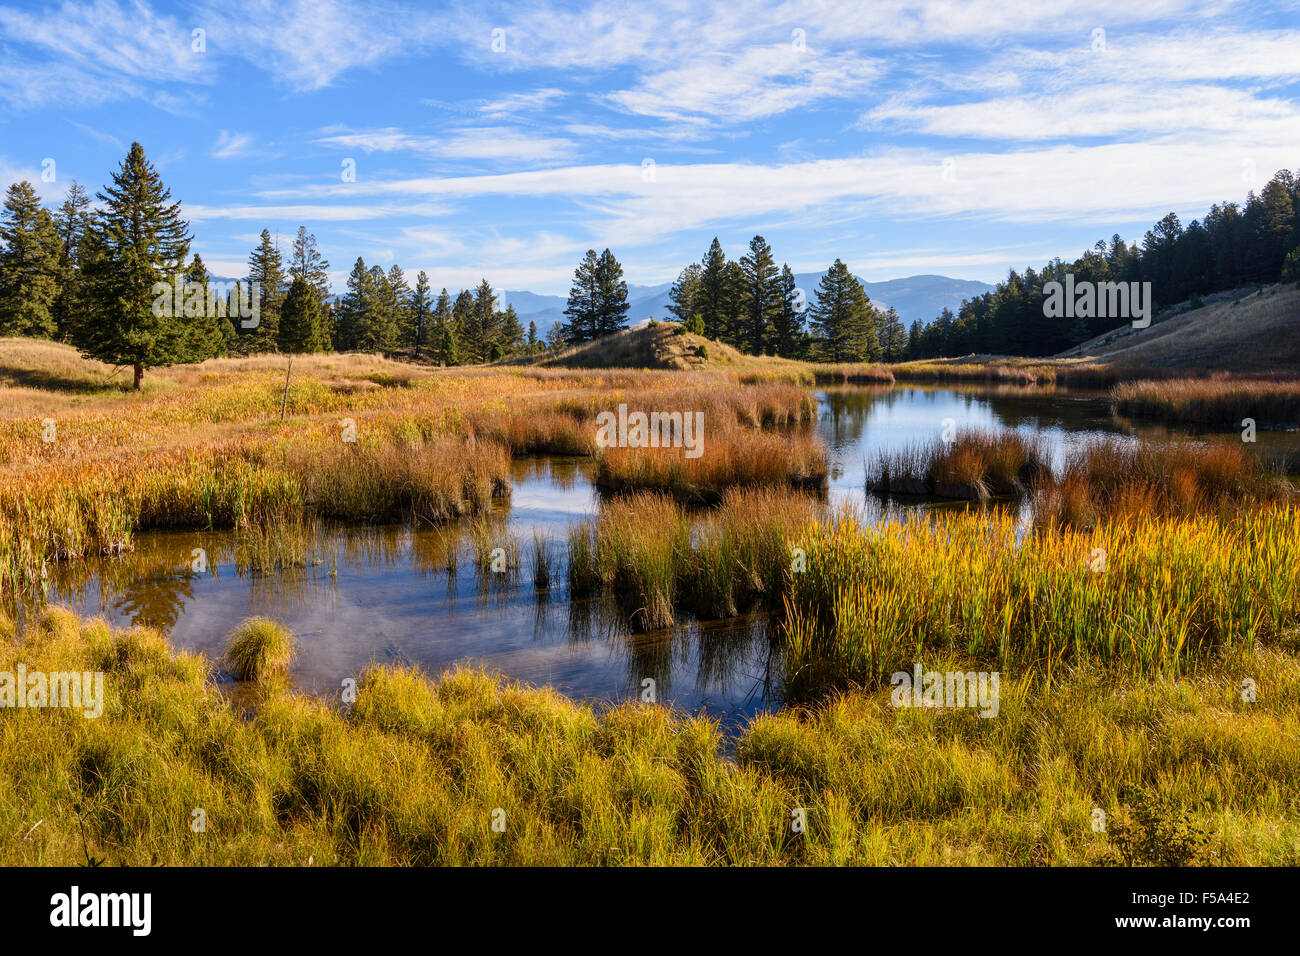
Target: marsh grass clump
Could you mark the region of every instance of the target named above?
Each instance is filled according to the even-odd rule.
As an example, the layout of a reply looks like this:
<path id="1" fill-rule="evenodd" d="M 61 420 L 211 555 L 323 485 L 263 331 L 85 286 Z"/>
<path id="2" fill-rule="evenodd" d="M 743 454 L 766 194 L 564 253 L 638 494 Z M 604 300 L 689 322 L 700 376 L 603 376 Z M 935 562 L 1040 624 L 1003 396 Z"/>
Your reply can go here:
<path id="1" fill-rule="evenodd" d="M 993 432 L 978 430 L 965 433 L 950 442 L 940 441 L 881 452 L 868 474 L 867 489 L 881 493 L 930 496 L 969 500 L 982 500 L 994 495 L 1006 496 L 1024 493 L 1037 479 L 1050 474 L 1046 450 L 1038 438 L 1012 431 Z"/>
<path id="2" fill-rule="evenodd" d="M 532 558 L 534 586 L 537 591 L 544 591 L 550 588 L 552 576 L 553 555 L 552 542 L 549 536 L 534 529 L 532 537 Z"/>
<path id="3" fill-rule="evenodd" d="M 225 655 L 225 662 L 237 680 L 246 681 L 286 676 L 295 651 L 295 638 L 286 628 L 274 621 L 264 617 L 253 617 L 242 622 L 232 634 Z"/>
<path id="4" fill-rule="evenodd" d="M 700 513 L 685 512 L 671 496 L 646 491 L 606 499 L 595 522 L 571 527 L 569 539 L 569 576 L 573 593 L 585 595 L 598 588 L 607 588 L 626 613 L 633 631 L 643 631 L 673 623 L 675 608 L 688 608 L 703 618 L 729 618 L 760 603 L 778 608 L 792 573 L 793 548 L 804 525 L 824 514 L 824 504 L 817 496 L 775 488 L 727 489 L 718 508 Z"/>
<path id="5" fill-rule="evenodd" d="M 1208 424 L 1241 427 L 1244 419 L 1253 419 L 1262 427 L 1267 425 L 1294 427 L 1300 422 L 1300 380 L 1277 380 L 1236 379 L 1224 377 L 1207 379 L 1181 379 L 1131 382 L 1118 385 L 1111 392 L 1115 412 L 1124 417 L 1157 419 L 1168 424 Z"/>
<path id="6" fill-rule="evenodd" d="M 593 522 L 584 521 L 569 526 L 567 542 L 567 570 L 570 594 L 574 597 L 584 597 L 600 586 L 601 582 L 599 570 L 597 566 Z"/>
<path id="7" fill-rule="evenodd" d="M 1242 445 L 1217 442 L 1199 443 L 1184 441 L 1141 443 L 1109 439 L 1072 451 L 1059 475 L 1039 487 L 1033 502 L 1035 520 L 1041 527 L 1052 523 L 1085 528 L 1111 517 L 1139 518 L 1151 515 L 1188 515 L 1198 512 L 1213 512 L 1285 501 L 1295 495 L 1291 483 L 1265 466 L 1260 457 Z"/>
<path id="8" fill-rule="evenodd" d="M 892 385 L 895 381 L 895 374 L 885 365 L 851 364 L 832 364 L 824 365 L 818 364 L 813 367 L 813 374 L 817 384 L 833 384 Z"/>
<path id="9" fill-rule="evenodd" d="M 700 616 L 725 619 L 760 602 L 770 608 L 778 608 L 793 573 L 793 548 L 797 546 L 801 529 L 824 514 L 825 505 L 817 496 L 771 488 L 728 489 L 718 508 L 699 517 L 684 573 L 686 591 Z"/>
<path id="10" fill-rule="evenodd" d="M 595 563 L 602 583 L 610 586 L 620 605 L 628 615 L 629 625 L 634 631 L 649 631 L 673 624 L 680 568 L 689 550 L 690 526 L 678 505 L 668 496 L 652 493 L 639 493 L 613 499 L 603 504 L 595 532 Z"/>
<path id="11" fill-rule="evenodd" d="M 807 572 L 794 575 L 781 626 L 790 693 L 798 698 L 857 683 L 874 684 L 914 661 L 919 653 L 950 653 L 1008 671 L 1052 674 L 1064 665 L 1090 663 L 1147 675 L 1195 671 L 1214 659 L 1253 648 L 1261 639 L 1276 640 L 1300 622 L 1300 509 L 1281 507 L 1220 518 L 1213 516 L 1118 518 L 1087 531 L 1052 526 L 1021 537 L 1013 515 L 961 513 L 866 528 L 852 516 L 805 529 Z"/>
<path id="12" fill-rule="evenodd" d="M 603 450 L 597 461 L 596 483 L 604 490 L 619 493 L 650 490 L 666 492 L 683 503 L 718 504 L 727 488 L 743 486 L 817 490 L 826 488 L 830 467 L 825 447 L 817 436 L 801 432 L 772 432 L 738 427 L 706 434 L 701 455 L 692 459 L 685 456 L 683 448 L 613 447 Z"/>

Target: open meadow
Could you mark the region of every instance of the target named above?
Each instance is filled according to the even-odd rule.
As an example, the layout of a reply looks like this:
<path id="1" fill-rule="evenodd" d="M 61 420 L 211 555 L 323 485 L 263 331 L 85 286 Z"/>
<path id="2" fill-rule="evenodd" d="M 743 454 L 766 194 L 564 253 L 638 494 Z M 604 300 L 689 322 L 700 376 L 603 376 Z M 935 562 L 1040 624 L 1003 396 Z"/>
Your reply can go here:
<path id="1" fill-rule="evenodd" d="M 447 369 L 356 354 L 218 359 L 154 371 L 138 393 L 63 344 L 3 339 L 0 357 L 0 671 L 102 673 L 101 714 L 7 708 L 0 719 L 0 861 L 11 864 L 607 863 L 1126 864 L 1298 864 L 1300 841 L 1300 521 L 1293 442 L 1294 386 L 1142 380 L 1099 393 L 1014 382 L 907 382 L 904 369 L 725 359 L 665 370 L 513 364 Z M 1253 412 L 1266 441 L 1248 444 L 1231 425 Z M 656 424 L 654 443 L 626 439 L 639 411 Z M 663 336 L 694 342 L 664 327 L 639 332 L 657 349 Z"/>

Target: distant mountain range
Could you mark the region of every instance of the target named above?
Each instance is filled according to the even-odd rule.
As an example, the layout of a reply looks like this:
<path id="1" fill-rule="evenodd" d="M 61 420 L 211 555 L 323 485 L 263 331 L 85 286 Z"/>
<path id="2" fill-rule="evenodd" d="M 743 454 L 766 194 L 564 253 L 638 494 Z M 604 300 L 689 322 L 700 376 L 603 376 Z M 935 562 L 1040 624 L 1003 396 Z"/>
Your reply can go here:
<path id="1" fill-rule="evenodd" d="M 956 312 L 962 301 L 992 290 L 994 286 L 980 281 L 959 279 L 938 275 L 917 275 L 881 282 L 862 282 L 873 304 L 883 309 L 894 307 L 907 326 L 917 318 L 928 324 L 946 307 Z M 554 324 L 564 319 L 565 297 L 506 290 L 503 306 L 513 305 L 521 320 L 536 322 L 539 335 L 544 336 Z M 660 320 L 674 319 L 667 309 L 672 282 L 649 286 L 628 284 L 629 323 L 635 325 L 650 317 Z M 795 274 L 796 281 L 811 303 L 824 272 Z"/>

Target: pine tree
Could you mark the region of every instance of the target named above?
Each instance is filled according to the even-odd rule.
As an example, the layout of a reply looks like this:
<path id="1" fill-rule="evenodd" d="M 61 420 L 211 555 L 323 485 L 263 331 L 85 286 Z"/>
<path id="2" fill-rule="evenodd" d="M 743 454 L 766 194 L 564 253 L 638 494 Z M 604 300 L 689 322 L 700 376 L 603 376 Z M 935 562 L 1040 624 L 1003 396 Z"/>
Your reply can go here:
<path id="1" fill-rule="evenodd" d="M 1292 246 L 1294 212 L 1290 195 L 1285 178 L 1280 173 L 1275 175 L 1263 189 L 1258 199 L 1258 209 L 1255 219 L 1255 239 L 1254 273 L 1258 281 L 1265 282 L 1275 281 L 1280 276 L 1283 260 Z"/>
<path id="2" fill-rule="evenodd" d="M 788 265 L 783 266 L 777 281 L 777 294 L 776 307 L 772 322 L 772 349 L 774 354 L 788 358 L 800 358 L 804 336 L 804 324 L 803 305 L 794 274 Z"/>
<path id="3" fill-rule="evenodd" d="M 450 335 L 450 341 L 455 344 L 456 334 L 448 290 L 444 286 L 441 290 L 433 309 L 428 336 L 430 344 L 440 362 L 444 365 L 458 364 L 449 360 L 442 350 Z"/>
<path id="4" fill-rule="evenodd" d="M 774 261 L 771 248 L 763 237 L 755 235 L 749 245 L 749 254 L 740 260 L 742 278 L 740 294 L 744 311 L 744 328 L 739 337 L 744 349 L 754 355 L 761 354 L 770 344 L 777 312 L 780 307 L 780 275 Z"/>
<path id="5" fill-rule="evenodd" d="M 297 276 L 292 281 L 282 306 L 280 322 L 279 350 L 284 353 L 297 354 L 322 351 L 324 343 L 321 308 L 316 291 L 303 276 Z"/>
<path id="6" fill-rule="evenodd" d="M 472 292 L 461 289 L 453 303 L 451 327 L 454 332 L 457 345 L 457 362 L 448 364 L 458 364 L 475 360 L 482 347 L 478 337 L 479 333 L 474 317 L 474 297 Z"/>
<path id="7" fill-rule="evenodd" d="M 720 339 L 728 337 L 732 292 L 726 258 L 719 241 L 715 236 L 700 266 L 699 284 L 695 312 L 703 321 L 705 336 Z"/>
<path id="8" fill-rule="evenodd" d="M 286 284 L 281 255 L 268 230 L 263 228 L 258 247 L 250 253 L 248 282 L 258 288 L 259 300 L 259 313 L 257 327 L 244 329 L 242 321 L 231 320 L 241 334 L 237 347 L 242 352 L 249 354 L 274 351 L 278 346 L 280 317 Z"/>
<path id="9" fill-rule="evenodd" d="M 398 310 L 398 298 L 384 270 L 378 265 L 373 265 L 369 273 L 369 288 L 373 290 L 370 308 L 363 313 L 363 317 L 358 329 L 358 350 L 370 352 L 381 352 L 391 349 L 396 341 Z"/>
<path id="10" fill-rule="evenodd" d="M 333 344 L 336 351 L 353 351 L 359 349 L 363 326 L 368 320 L 368 315 L 374 308 L 375 291 L 372 284 L 370 271 L 359 255 L 349 276 L 346 293 L 342 296 L 335 311 Z"/>
<path id="11" fill-rule="evenodd" d="M 57 330 L 54 307 L 58 294 L 63 249 L 53 220 L 45 209 L 41 208 L 39 199 L 30 182 L 24 181 L 9 186 L 0 221 L 0 335 L 19 335 L 53 337 Z"/>
<path id="12" fill-rule="evenodd" d="M 895 362 L 901 360 L 905 355 L 908 344 L 908 331 L 896 309 L 890 307 L 885 314 L 885 320 L 883 326 L 885 333 L 880 342 L 882 357 L 887 361 Z"/>
<path id="13" fill-rule="evenodd" d="M 566 344 L 574 345 L 590 341 L 597 336 L 598 319 L 599 279 L 600 260 L 594 249 L 589 249 L 575 271 L 564 313 L 569 321 L 563 326 Z"/>
<path id="14" fill-rule="evenodd" d="M 425 345 L 428 334 L 432 311 L 431 289 L 427 275 L 422 269 L 418 274 L 416 284 L 411 296 L 407 313 L 407 323 L 403 332 L 403 343 L 414 346 L 414 357 L 419 360 L 421 348 Z"/>
<path id="15" fill-rule="evenodd" d="M 811 310 L 811 325 L 817 340 L 819 355 L 824 360 L 832 362 L 865 361 L 879 350 L 875 340 L 873 310 L 861 285 L 841 260 L 837 259 L 820 281 L 816 294 L 816 301 Z"/>
<path id="16" fill-rule="evenodd" d="M 403 270 L 395 263 L 386 275 L 393 312 L 392 337 L 388 347 L 392 348 L 405 343 L 404 336 L 412 324 L 411 312 L 412 306 L 411 299 L 412 293 Z"/>
<path id="17" fill-rule="evenodd" d="M 499 357 L 520 351 L 524 344 L 524 331 L 520 322 L 514 306 L 510 305 L 506 310 L 501 320 L 498 342 L 500 349 Z"/>
<path id="18" fill-rule="evenodd" d="M 600 337 L 613 334 L 627 327 L 627 314 L 630 306 L 627 297 L 627 284 L 624 280 L 622 266 L 607 247 L 599 257 L 596 267 L 595 331 L 595 336 Z"/>
<path id="19" fill-rule="evenodd" d="M 726 263 L 724 270 L 722 319 L 720 326 L 721 330 L 718 337 L 724 342 L 740 350 L 745 349 L 746 327 L 746 313 L 744 296 L 745 284 L 744 273 L 739 261 L 731 260 Z"/>
<path id="20" fill-rule="evenodd" d="M 200 256 L 196 253 L 185 276 L 183 310 L 189 337 L 189 344 L 185 347 L 191 361 L 199 361 L 224 354 L 226 350 L 226 338 L 223 332 L 228 303 L 217 299 L 210 287 L 208 271 Z"/>
<path id="21" fill-rule="evenodd" d="M 112 177 L 112 184 L 97 196 L 103 207 L 90 234 L 93 238 L 83 273 L 81 318 L 76 327 L 75 342 L 84 355 L 111 364 L 132 366 L 134 388 L 139 389 L 146 369 L 188 361 L 186 321 L 155 307 L 157 283 L 170 284 L 183 269 L 189 248 L 188 224 L 180 218 L 180 204 L 171 202 L 170 194 L 137 141 Z"/>
<path id="22" fill-rule="evenodd" d="M 528 328 L 526 346 L 529 354 L 534 354 L 541 348 L 535 321 L 530 321 Z"/>
<path id="23" fill-rule="evenodd" d="M 300 226 L 294 240 L 289 269 L 289 280 L 300 277 L 306 280 L 315 292 L 319 303 L 325 302 L 329 297 L 330 292 L 328 272 L 330 265 L 318 251 L 314 234 L 308 233 L 305 226 Z"/>
<path id="24" fill-rule="evenodd" d="M 923 324 L 920 319 L 915 319 L 909 330 L 905 355 L 906 359 L 913 360 L 922 357 L 922 347 L 924 328 Z"/>
<path id="25" fill-rule="evenodd" d="M 461 361 L 455 323 L 448 321 L 442 324 L 438 345 L 439 356 L 444 365 L 449 366 L 459 365 Z"/>
<path id="26" fill-rule="evenodd" d="M 670 291 L 668 309 L 680 322 L 684 323 L 690 320 L 697 312 L 697 301 L 699 296 L 702 268 L 699 263 L 691 263 L 679 274 Z"/>
<path id="27" fill-rule="evenodd" d="M 475 340 L 474 345 L 476 350 L 473 356 L 474 362 L 481 363 L 492 360 L 494 354 L 499 355 L 501 346 L 500 335 L 501 313 L 496 312 L 496 295 L 487 279 L 482 279 L 474 293 L 472 313 Z"/>
<path id="28" fill-rule="evenodd" d="M 75 315 L 83 247 L 87 230 L 91 222 L 90 205 L 92 200 L 79 182 L 73 179 L 55 218 L 55 226 L 62 244 L 58 282 L 59 288 L 53 308 L 57 337 L 63 342 L 71 338 Z"/>

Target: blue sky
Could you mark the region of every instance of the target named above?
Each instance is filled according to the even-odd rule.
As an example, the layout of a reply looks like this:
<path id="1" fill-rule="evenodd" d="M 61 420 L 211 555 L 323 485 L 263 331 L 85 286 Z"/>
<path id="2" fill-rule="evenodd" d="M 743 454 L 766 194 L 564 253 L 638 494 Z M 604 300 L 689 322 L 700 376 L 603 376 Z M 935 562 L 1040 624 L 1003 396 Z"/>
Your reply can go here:
<path id="1" fill-rule="evenodd" d="M 1070 258 L 1112 231 L 1134 239 L 1171 208 L 1188 221 L 1221 199 L 1241 199 L 1281 167 L 1300 169 L 1300 9 L 1296 3 L 1098 0 L 1017 2 L 675 2 L 409 4 L 243 0 L 193 4 L 101 1 L 0 5 L 0 186 L 26 177 L 52 205 L 74 178 L 96 191 L 133 140 L 141 141 L 190 219 L 197 250 L 217 275 L 239 275 L 262 227 L 279 233 L 284 249 L 300 223 L 316 234 L 339 292 L 354 259 L 428 272 L 435 286 L 463 287 L 485 276 L 497 287 L 563 294 L 582 251 L 610 246 L 634 283 L 667 282 L 717 235 L 735 257 L 756 231 L 797 271 L 822 270 L 837 256 L 870 281 L 926 272 L 990 281 L 1057 255 Z"/>

